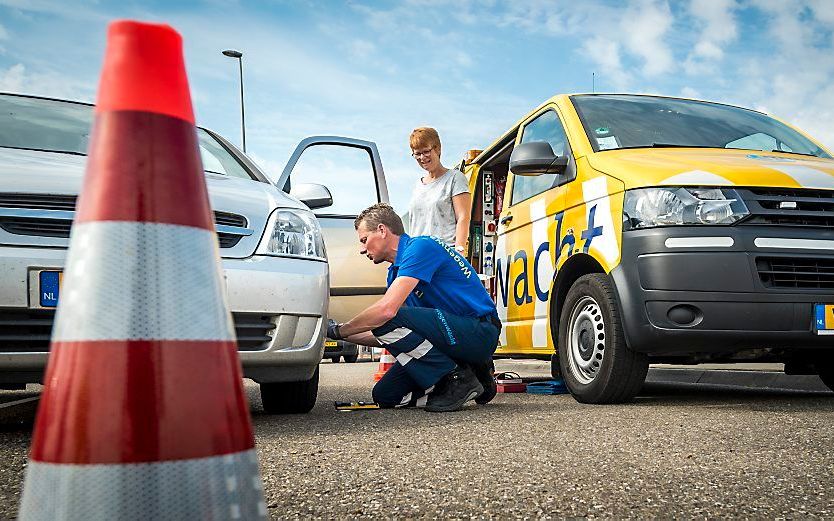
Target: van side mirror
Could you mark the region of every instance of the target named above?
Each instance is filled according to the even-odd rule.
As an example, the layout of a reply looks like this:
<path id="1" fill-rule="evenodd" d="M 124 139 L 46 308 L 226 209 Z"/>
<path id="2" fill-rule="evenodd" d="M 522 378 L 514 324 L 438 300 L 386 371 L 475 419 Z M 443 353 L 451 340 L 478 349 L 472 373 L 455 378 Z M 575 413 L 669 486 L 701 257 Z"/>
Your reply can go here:
<path id="1" fill-rule="evenodd" d="M 330 206 L 333 204 L 332 195 L 327 187 L 321 184 L 309 183 L 301 183 L 291 187 L 290 194 L 308 206 L 311 210 Z"/>
<path id="2" fill-rule="evenodd" d="M 568 163 L 568 157 L 555 155 L 550 144 L 544 141 L 531 141 L 533 142 L 522 143 L 515 147 L 510 156 L 509 167 L 510 171 L 515 175 L 532 176 L 544 174 L 561 173 L 565 171 Z"/>

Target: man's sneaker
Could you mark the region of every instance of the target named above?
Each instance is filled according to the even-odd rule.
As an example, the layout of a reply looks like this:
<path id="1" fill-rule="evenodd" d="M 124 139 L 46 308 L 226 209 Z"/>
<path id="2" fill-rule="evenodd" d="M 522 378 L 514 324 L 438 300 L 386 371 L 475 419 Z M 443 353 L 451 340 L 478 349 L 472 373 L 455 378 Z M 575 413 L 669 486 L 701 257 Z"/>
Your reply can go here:
<path id="1" fill-rule="evenodd" d="M 463 366 L 459 366 L 441 379 L 435 386 L 434 390 L 429 394 L 425 410 L 432 412 L 447 412 L 456 411 L 462 408 L 466 402 L 482 394 L 484 389 L 475 376 L 472 370 Z"/>
<path id="2" fill-rule="evenodd" d="M 493 374 L 493 365 L 491 361 L 480 364 L 472 364 L 471 367 L 479 383 L 483 386 L 484 390 L 479 396 L 475 398 L 475 402 L 482 405 L 490 402 L 497 395 L 497 386 Z"/>

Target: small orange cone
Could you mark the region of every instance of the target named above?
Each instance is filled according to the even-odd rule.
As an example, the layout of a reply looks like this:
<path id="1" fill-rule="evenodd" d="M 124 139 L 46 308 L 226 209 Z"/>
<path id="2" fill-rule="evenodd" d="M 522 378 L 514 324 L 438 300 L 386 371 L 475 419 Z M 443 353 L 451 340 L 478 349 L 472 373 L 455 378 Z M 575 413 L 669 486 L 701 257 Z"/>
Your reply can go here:
<path id="1" fill-rule="evenodd" d="M 396 362 L 395 357 L 389 353 L 386 349 L 383 349 L 380 358 L 378 368 L 373 377 L 374 381 L 379 381 L 383 377 L 390 367 L 392 367 Z"/>
<path id="2" fill-rule="evenodd" d="M 199 152 L 179 33 L 168 26 L 121 21 L 110 25 L 84 184 L 71 238 L 41 402 L 35 427 L 20 511 L 21 520 L 84 519 L 246 519 L 267 518 L 232 321 L 224 295 L 217 244 Z"/>

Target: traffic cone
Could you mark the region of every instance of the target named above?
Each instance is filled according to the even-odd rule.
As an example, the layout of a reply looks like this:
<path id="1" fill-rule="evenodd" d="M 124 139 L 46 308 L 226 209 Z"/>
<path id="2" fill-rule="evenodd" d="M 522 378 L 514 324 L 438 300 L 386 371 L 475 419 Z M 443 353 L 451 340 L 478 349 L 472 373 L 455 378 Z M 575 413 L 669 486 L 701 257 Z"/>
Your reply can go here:
<path id="1" fill-rule="evenodd" d="M 396 361 L 395 357 L 389 353 L 386 349 L 383 349 L 380 358 L 379 362 L 378 369 L 374 375 L 373 378 L 375 382 L 380 380 L 384 376 L 388 369 L 394 365 Z"/>
<path id="2" fill-rule="evenodd" d="M 85 178 L 70 243 L 39 412 L 36 421 L 20 511 L 20 519 L 253 519 L 267 516 L 232 322 L 222 287 L 219 253 L 200 157 L 179 34 L 168 26 L 121 21 L 110 24 Z"/>

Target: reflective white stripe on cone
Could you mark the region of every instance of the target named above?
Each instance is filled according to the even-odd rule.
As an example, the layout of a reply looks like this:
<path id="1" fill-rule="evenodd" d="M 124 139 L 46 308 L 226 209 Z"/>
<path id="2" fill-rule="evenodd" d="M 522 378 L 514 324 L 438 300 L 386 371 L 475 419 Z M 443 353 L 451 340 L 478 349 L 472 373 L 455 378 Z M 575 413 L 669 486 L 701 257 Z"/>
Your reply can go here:
<path id="1" fill-rule="evenodd" d="M 217 261 L 216 235 L 211 231 L 194 227 L 158 223 L 106 221 L 76 224 L 72 231 L 72 247 L 69 253 L 61 291 L 61 304 L 57 312 L 53 341 L 121 339 L 212 340 L 234 340 L 234 331 L 221 283 L 220 265 Z"/>
<path id="2" fill-rule="evenodd" d="M 139 520 L 158 519 L 253 519 L 267 517 L 267 510 L 262 498 L 262 488 L 258 472 L 257 456 L 254 450 L 225 456 L 178 461 L 121 465 L 68 465 L 34 462 L 28 465 L 26 476 L 27 487 L 20 516 L 29 519 Z"/>

